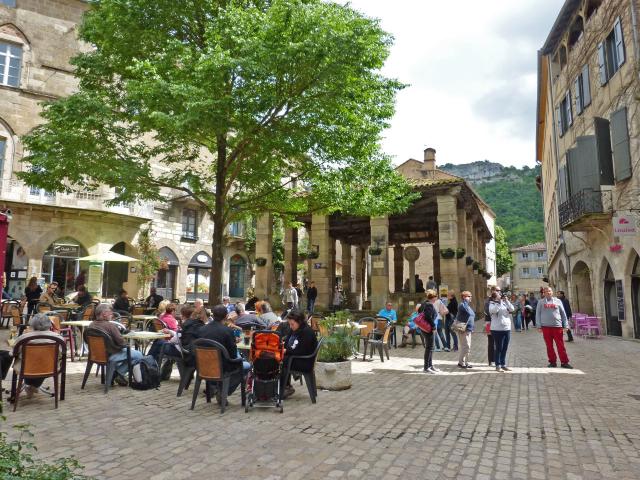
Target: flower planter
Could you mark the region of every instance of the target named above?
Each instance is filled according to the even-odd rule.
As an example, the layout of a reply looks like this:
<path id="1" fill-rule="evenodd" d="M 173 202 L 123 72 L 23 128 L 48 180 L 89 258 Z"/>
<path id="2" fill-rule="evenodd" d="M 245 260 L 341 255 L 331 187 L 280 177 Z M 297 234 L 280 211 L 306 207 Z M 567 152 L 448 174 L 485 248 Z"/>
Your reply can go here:
<path id="1" fill-rule="evenodd" d="M 476 261 L 474 261 L 473 264 L 473 270 L 479 270 L 480 266 L 480 263 Z"/>
<path id="2" fill-rule="evenodd" d="M 459 259 L 463 258 L 465 256 L 466 252 L 467 251 L 463 248 L 457 248 L 455 254 L 456 252 L 456 258 Z"/>
<path id="3" fill-rule="evenodd" d="M 352 386 L 351 373 L 351 361 L 337 362 L 321 362 L 317 361 L 315 365 L 316 384 L 318 388 L 332 391 L 336 391 L 348 389 Z"/>
<path id="4" fill-rule="evenodd" d="M 307 255 L 307 259 L 316 259 L 319 257 L 319 253 L 314 251 L 309 251 Z"/>
<path id="5" fill-rule="evenodd" d="M 449 248 L 445 248 L 447 249 L 441 249 L 440 252 L 441 257 L 445 259 L 450 259 L 455 257 L 456 253 L 453 249 Z"/>
<path id="6" fill-rule="evenodd" d="M 465 260 L 467 266 L 472 265 L 474 261 L 472 257 L 471 256 L 467 256 Z"/>
<path id="7" fill-rule="evenodd" d="M 372 256 L 378 256 L 382 254 L 382 249 L 380 248 L 373 247 L 369 248 L 369 254 Z"/>

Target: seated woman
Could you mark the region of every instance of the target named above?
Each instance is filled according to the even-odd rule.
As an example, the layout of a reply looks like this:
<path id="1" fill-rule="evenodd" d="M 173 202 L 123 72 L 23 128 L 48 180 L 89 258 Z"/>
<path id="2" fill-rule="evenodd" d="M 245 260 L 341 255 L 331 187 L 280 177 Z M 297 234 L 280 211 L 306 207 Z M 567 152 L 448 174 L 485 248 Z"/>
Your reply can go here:
<path id="1" fill-rule="evenodd" d="M 167 302 L 167 304 L 163 306 L 164 300 L 160 305 L 159 310 L 164 309 L 164 312 L 160 314 L 158 318 L 167 326 L 167 328 L 173 331 L 178 331 L 178 323 L 175 317 L 176 305 L 172 303 Z"/>
<path id="2" fill-rule="evenodd" d="M 415 335 L 420 333 L 417 328 L 414 322 L 415 319 L 418 315 L 421 304 L 417 304 L 415 310 L 408 319 L 408 323 L 403 328 L 402 342 L 401 343 L 400 348 L 405 348 L 410 334 L 413 339 L 413 348 L 415 348 Z"/>
<path id="3" fill-rule="evenodd" d="M 85 285 L 80 285 L 77 290 L 77 294 L 75 297 L 75 303 L 81 306 L 85 306 L 91 303 L 93 299 L 91 295 L 87 290 Z"/>
<path id="4" fill-rule="evenodd" d="M 114 310 L 125 312 L 131 312 L 131 306 L 127 291 L 123 289 L 119 293 L 118 297 L 115 300 L 113 306 Z"/>
<path id="5" fill-rule="evenodd" d="M 317 346 L 317 339 L 315 333 L 307 323 L 304 312 L 298 309 L 292 309 L 287 316 L 290 331 L 284 341 L 285 351 L 284 364 L 286 365 L 290 356 L 304 356 L 313 354 Z M 291 370 L 298 372 L 309 372 L 313 369 L 314 363 L 314 359 L 293 359 L 291 366 Z M 295 391 L 290 383 L 290 378 L 283 378 L 283 384 L 286 380 L 286 386 L 284 389 L 284 398 L 292 395 Z"/>
<path id="6" fill-rule="evenodd" d="M 25 333 L 18 338 L 23 339 L 31 336 L 42 335 L 49 336 L 53 338 L 62 338 L 59 334 L 55 333 L 50 330 L 52 325 L 51 321 L 46 314 L 37 313 L 33 315 L 29 323 L 32 331 L 28 333 Z M 26 398 L 32 398 L 34 394 L 36 394 L 43 383 L 45 379 L 41 378 L 31 379 L 25 378 L 24 382 L 25 384 Z M 19 351 L 15 350 L 13 353 L 15 359 L 13 368 L 17 375 L 19 373 L 21 366 L 21 362 L 19 356 Z M 33 341 L 40 343 L 47 343 L 46 338 Z"/>

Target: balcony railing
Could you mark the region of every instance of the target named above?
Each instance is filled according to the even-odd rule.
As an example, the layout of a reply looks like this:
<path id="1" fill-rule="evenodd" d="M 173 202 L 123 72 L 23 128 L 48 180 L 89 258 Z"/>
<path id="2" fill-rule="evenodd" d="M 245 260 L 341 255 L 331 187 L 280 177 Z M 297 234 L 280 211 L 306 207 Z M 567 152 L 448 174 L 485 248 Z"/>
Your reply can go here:
<path id="1" fill-rule="evenodd" d="M 611 214 L 612 208 L 612 193 L 610 189 L 605 191 L 590 189 L 584 189 L 559 206 L 559 220 L 561 228 L 565 228 L 575 226 L 583 220 L 595 218 L 599 216 Z"/>
<path id="2" fill-rule="evenodd" d="M 151 219 L 154 213 L 153 204 L 121 204 L 109 206 L 105 203 L 113 198 L 113 194 L 108 194 L 97 192 L 78 192 L 64 193 L 48 192 L 42 189 L 31 187 L 16 179 L 2 180 L 0 187 L 0 200 L 5 201 L 80 209 L 94 210 Z"/>

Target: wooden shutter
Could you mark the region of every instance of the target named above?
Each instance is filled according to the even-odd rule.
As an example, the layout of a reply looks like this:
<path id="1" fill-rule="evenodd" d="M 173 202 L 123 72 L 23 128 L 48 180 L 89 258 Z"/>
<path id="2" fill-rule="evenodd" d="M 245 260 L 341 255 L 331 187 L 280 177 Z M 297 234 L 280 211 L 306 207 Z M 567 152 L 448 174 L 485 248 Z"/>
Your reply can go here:
<path id="1" fill-rule="evenodd" d="M 559 137 L 562 137 L 564 133 L 563 123 L 562 118 L 562 112 L 560 107 L 556 107 L 556 115 L 558 127 L 558 131 Z"/>
<path id="2" fill-rule="evenodd" d="M 580 91 L 581 89 L 581 76 L 579 75 L 576 79 L 574 85 L 575 93 L 574 93 L 576 104 L 576 114 L 579 115 L 581 114 L 583 110 L 582 105 L 582 99 Z"/>
<path id="3" fill-rule="evenodd" d="M 622 28 L 620 20 L 620 17 L 617 17 L 614 24 L 614 35 L 616 56 L 617 66 L 619 69 L 625 61 L 624 41 L 623 38 Z"/>
<path id="4" fill-rule="evenodd" d="M 613 162 L 611 148 L 609 121 L 603 118 L 595 117 L 594 120 L 594 128 L 596 140 L 596 145 L 598 160 L 600 171 L 600 185 L 614 185 Z"/>
<path id="5" fill-rule="evenodd" d="M 615 170 L 615 181 L 618 182 L 631 177 L 631 164 L 629 138 L 627 123 L 627 109 L 624 107 L 611 114 L 611 141 L 613 154 L 613 158 Z"/>
<path id="6" fill-rule="evenodd" d="M 588 64 L 583 66 L 581 78 L 582 82 L 581 81 L 582 87 L 581 93 L 582 95 L 582 105 L 583 111 L 591 102 L 590 89 L 589 66 Z"/>
<path id="7" fill-rule="evenodd" d="M 568 186 L 569 197 L 574 196 L 582 190 L 580 172 L 576 148 L 572 148 L 567 150 L 566 154 L 567 172 L 566 178 Z"/>
<path id="8" fill-rule="evenodd" d="M 565 203 L 569 199 L 567 180 L 567 168 L 566 164 L 559 167 L 558 176 L 558 204 L 561 205 Z"/>
<path id="9" fill-rule="evenodd" d="M 588 136 L 582 136 L 577 138 L 576 143 L 577 157 L 579 165 L 580 184 L 582 189 L 586 189 L 596 191 L 600 191 L 600 169 L 597 154 L 596 135 L 590 135 Z"/>
<path id="10" fill-rule="evenodd" d="M 608 79 L 607 75 L 607 71 L 605 57 L 605 47 L 603 42 L 600 42 L 597 47 L 598 53 L 598 60 L 599 70 L 600 84 L 605 85 Z"/>
<path id="11" fill-rule="evenodd" d="M 569 89 L 566 93 L 565 98 L 565 104 L 566 116 L 567 128 L 572 125 L 573 121 L 572 115 L 571 94 Z"/>

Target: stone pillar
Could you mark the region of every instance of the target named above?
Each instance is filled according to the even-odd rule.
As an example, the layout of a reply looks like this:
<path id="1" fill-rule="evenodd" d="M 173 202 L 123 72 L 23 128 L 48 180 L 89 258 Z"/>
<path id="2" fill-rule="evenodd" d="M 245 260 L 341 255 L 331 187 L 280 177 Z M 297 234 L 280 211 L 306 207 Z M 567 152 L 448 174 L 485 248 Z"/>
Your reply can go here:
<path id="1" fill-rule="evenodd" d="M 273 283 L 273 264 L 272 253 L 273 231 L 273 216 L 270 214 L 264 214 L 257 219 L 256 234 L 256 258 L 265 258 L 267 263 L 263 266 L 256 265 L 255 295 L 261 299 L 266 298 L 272 293 Z"/>
<path id="2" fill-rule="evenodd" d="M 435 281 L 439 286 L 441 282 L 441 272 L 440 255 L 439 251 L 440 247 L 438 242 L 435 242 L 432 246 L 433 275 Z M 426 284 L 429 279 L 424 279 L 424 284 L 426 289 Z"/>
<path id="3" fill-rule="evenodd" d="M 346 289 L 350 295 L 354 293 L 352 286 L 352 273 L 351 269 L 352 263 L 352 258 L 351 245 L 345 241 L 341 241 L 342 267 L 342 279 L 343 289 Z"/>
<path id="4" fill-rule="evenodd" d="M 404 257 L 403 255 L 404 249 L 402 245 L 395 245 L 393 249 L 394 255 L 393 259 L 394 263 L 394 292 L 403 292 L 404 276 L 403 268 L 404 266 Z M 414 272 L 415 270 L 415 263 L 414 265 Z"/>
<path id="5" fill-rule="evenodd" d="M 418 248 L 412 245 L 406 248 L 403 255 L 408 262 L 409 266 L 409 293 L 413 294 L 416 293 L 415 269 L 415 265 L 417 260 L 420 256 L 420 252 Z"/>
<path id="6" fill-rule="evenodd" d="M 313 215 L 311 229 L 311 245 L 318 245 L 318 258 L 312 260 L 312 277 L 318 291 L 318 295 L 316 301 L 316 310 L 326 309 L 330 308 L 331 302 L 332 285 L 331 274 L 331 252 L 335 247 L 331 247 L 331 240 L 329 234 L 329 217 L 325 215 Z"/>
<path id="7" fill-rule="evenodd" d="M 389 224 L 388 217 L 373 217 L 370 219 L 371 233 L 371 245 L 382 250 L 380 255 L 372 256 L 371 287 L 371 309 L 376 311 L 382 308 L 385 304 L 389 295 L 389 275 L 388 262 L 389 258 L 388 245 L 388 228 Z"/>
<path id="8" fill-rule="evenodd" d="M 466 229 L 466 211 L 463 209 L 457 209 L 457 216 L 458 238 L 458 248 L 462 248 L 465 250 L 465 254 L 461 258 L 457 259 L 457 265 L 460 291 L 455 291 L 458 298 L 461 291 L 467 289 L 467 278 L 466 274 L 467 270 L 465 258 L 467 254 L 466 242 L 467 238 Z"/>
<path id="9" fill-rule="evenodd" d="M 336 240 L 330 236 L 329 249 L 329 274 L 331 290 L 331 303 L 333 300 L 333 290 L 337 283 L 336 278 L 337 274 L 336 263 Z"/>
<path id="10" fill-rule="evenodd" d="M 473 251 L 474 247 L 473 243 L 474 235 L 473 223 L 470 217 L 467 216 L 465 221 L 466 225 L 466 245 L 465 247 L 466 251 L 465 260 L 466 272 L 465 270 L 466 278 L 466 286 L 465 290 L 469 291 L 475 296 L 475 280 L 472 265 L 466 265 L 466 257 L 470 257 L 473 258 Z"/>
<path id="11" fill-rule="evenodd" d="M 293 228 L 285 228 L 284 245 L 284 283 L 291 281 L 294 285 L 298 283 L 297 267 L 298 257 L 297 253 L 298 243 L 298 230 Z"/>
<path id="12" fill-rule="evenodd" d="M 365 298 L 365 293 L 364 288 L 365 284 L 364 280 L 366 275 L 365 272 L 365 259 L 366 251 L 364 246 L 359 245 L 356 246 L 355 267 L 355 284 L 354 288 L 355 298 L 355 302 L 358 310 L 362 310 L 362 304 Z"/>
<path id="13" fill-rule="evenodd" d="M 451 249 L 455 252 L 458 245 L 458 225 L 457 202 L 456 196 L 458 188 L 445 195 L 438 195 L 437 199 L 438 209 L 438 240 L 440 250 Z M 440 269 L 441 277 L 440 284 L 446 284 L 448 288 L 458 292 L 460 285 L 458 269 L 458 261 L 454 254 L 453 258 L 440 258 Z"/>

